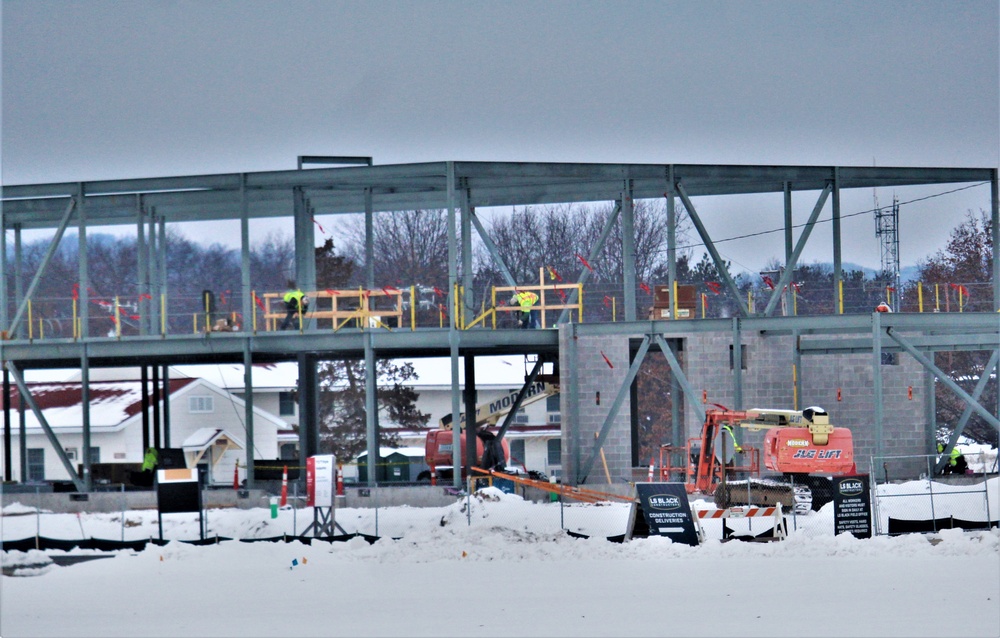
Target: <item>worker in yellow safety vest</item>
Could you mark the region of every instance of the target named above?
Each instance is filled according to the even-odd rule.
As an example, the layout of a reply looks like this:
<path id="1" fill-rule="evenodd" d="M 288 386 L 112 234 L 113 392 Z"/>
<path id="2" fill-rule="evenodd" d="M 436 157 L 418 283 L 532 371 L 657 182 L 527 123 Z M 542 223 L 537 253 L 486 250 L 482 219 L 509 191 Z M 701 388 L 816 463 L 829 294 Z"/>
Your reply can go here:
<path id="1" fill-rule="evenodd" d="M 743 453 L 743 448 L 739 444 L 729 424 L 722 426 L 722 429 L 729 435 L 733 442 L 734 448 L 733 448 L 736 453 Z"/>
<path id="2" fill-rule="evenodd" d="M 286 315 L 279 329 L 280 330 L 286 330 L 295 327 L 295 318 L 299 316 L 299 322 L 300 326 L 305 313 L 308 309 L 309 300 L 301 290 L 296 287 L 294 281 L 289 281 L 288 286 L 289 290 L 284 294 L 283 298 L 286 308 Z"/>
<path id="3" fill-rule="evenodd" d="M 943 467 L 942 474 L 965 474 L 968 467 L 968 465 L 963 453 L 959 450 L 957 446 L 953 446 L 949 456 L 948 464 Z M 939 453 L 943 453 L 945 449 L 944 445 L 940 443 L 937 446 Z"/>
<path id="4" fill-rule="evenodd" d="M 514 294 L 510 300 L 510 305 L 515 305 L 520 306 L 521 311 L 520 316 L 520 327 L 523 329 L 536 328 L 540 328 L 539 315 L 539 311 L 532 308 L 537 302 L 539 298 L 537 294 L 529 291 L 522 291 Z"/>

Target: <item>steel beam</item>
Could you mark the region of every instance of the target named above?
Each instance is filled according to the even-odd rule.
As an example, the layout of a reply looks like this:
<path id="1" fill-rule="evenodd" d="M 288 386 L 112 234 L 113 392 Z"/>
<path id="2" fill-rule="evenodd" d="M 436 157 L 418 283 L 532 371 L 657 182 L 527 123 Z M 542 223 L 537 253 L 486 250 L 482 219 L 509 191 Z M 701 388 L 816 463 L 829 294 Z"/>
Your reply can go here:
<path id="1" fill-rule="evenodd" d="M 516 414 L 520 408 L 528 390 L 534 383 L 543 366 L 543 359 L 539 357 L 525 381 L 514 400 L 509 411 L 505 416 L 496 438 L 502 440 L 511 425 L 514 421 Z M 468 374 L 465 381 L 468 385 Z"/>
<path id="2" fill-rule="evenodd" d="M 741 316 L 749 316 L 750 312 L 746 303 L 743 299 L 738 287 L 733 279 L 702 222 L 682 183 L 678 181 L 675 186 L 698 233 L 715 264 L 717 271 L 738 306 Z"/>
<path id="3" fill-rule="evenodd" d="M 886 329 L 887 335 L 902 347 L 908 353 L 936 376 L 940 382 L 950 389 L 989 424 L 1000 432 L 1000 420 L 983 407 L 934 364 L 931 360 L 891 329 Z M 882 313 L 872 313 L 877 315 Z"/>
<path id="4" fill-rule="evenodd" d="M 688 399 L 692 410 L 695 414 L 697 422 L 702 423 L 705 421 L 705 412 L 699 402 L 700 398 L 688 380 L 678 360 L 662 335 L 657 333 L 654 336 L 672 372 L 672 377 L 676 379 Z M 675 401 L 677 397 L 671 397 Z M 673 427 L 677 428 L 676 422 Z"/>
<path id="5" fill-rule="evenodd" d="M 616 205 L 610 214 L 595 245 L 591 249 L 588 255 L 588 262 L 596 259 L 603 249 L 622 209 L 620 201 L 616 201 Z M 576 283 L 581 286 L 588 280 L 591 273 L 590 269 L 585 267 L 581 267 L 581 271 Z M 576 304 L 579 296 L 577 289 L 574 288 L 570 294 L 567 305 L 571 306 Z M 565 307 L 556 322 L 558 324 L 566 322 L 569 315 L 570 309 Z"/>
<path id="6" fill-rule="evenodd" d="M 791 257 L 771 294 L 763 314 L 770 317 L 783 292 L 784 288 L 790 285 L 797 262 L 805 246 L 819 216 L 831 191 L 831 187 L 829 184 L 821 193 L 792 253 Z"/>
<path id="7" fill-rule="evenodd" d="M 57 249 L 61 239 L 67 226 L 76 203 L 76 198 L 69 201 L 55 234 L 25 294 L 20 299 L 18 308 L 10 324 L 9 331 L 11 335 L 15 334 L 26 310 L 28 302 L 31 298 L 47 267 Z M 20 265 L 20 257 L 16 255 L 16 261 Z M 3 240 L 6 241 L 6 235 Z"/>
<path id="8" fill-rule="evenodd" d="M 56 435 L 47 421 L 30 392 L 20 372 L 12 361 L 7 361 L 5 365 L 17 385 L 20 397 L 20 405 L 26 405 L 31 409 L 47 437 L 51 446 L 60 460 L 65 470 L 79 492 L 86 492 L 86 486 L 73 467 Z M 22 463 L 22 483 L 27 479 L 24 475 L 26 467 Z M 21 445 L 25 446 L 25 434 L 22 428 L 21 439 Z"/>
<path id="9" fill-rule="evenodd" d="M 949 460 L 950 452 L 957 443 L 964 430 L 973 411 L 971 404 L 967 405 L 955 427 L 948 443 L 941 458 L 937 462 L 935 468 L 935 473 L 940 473 L 944 466 Z M 986 386 L 990 379 L 992 372 L 997 365 L 1000 358 L 1000 349 L 992 353 L 991 357 L 983 370 L 971 396 L 972 400 L 978 403 L 981 396 Z"/>
<path id="10" fill-rule="evenodd" d="M 625 398 L 630 392 L 630 388 L 649 348 L 651 340 L 651 336 L 646 335 L 641 343 L 634 359 L 625 377 L 601 429 L 591 454 L 582 467 L 578 468 L 576 485 L 585 483 L 588 476 L 607 437 Z"/>
<path id="11" fill-rule="evenodd" d="M 474 208 L 470 208 L 470 220 L 475 227 L 483 243 L 491 257 L 494 263 L 499 269 L 508 286 L 513 287 L 517 287 L 517 282 L 510 272 L 507 266 L 499 254 L 499 250 L 475 213 Z"/>

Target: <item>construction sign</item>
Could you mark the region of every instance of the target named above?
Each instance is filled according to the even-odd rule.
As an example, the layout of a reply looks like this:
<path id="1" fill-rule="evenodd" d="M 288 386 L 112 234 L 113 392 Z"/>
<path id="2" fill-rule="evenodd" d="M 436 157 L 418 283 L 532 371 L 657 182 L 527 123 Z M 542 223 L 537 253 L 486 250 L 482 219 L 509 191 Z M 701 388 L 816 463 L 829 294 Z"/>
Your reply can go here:
<path id="1" fill-rule="evenodd" d="M 869 481 L 869 475 L 857 475 L 834 478 L 834 513 L 835 535 L 847 532 L 851 533 L 857 538 L 871 538 L 872 534 L 871 509 L 871 503 Z"/>
<path id="2" fill-rule="evenodd" d="M 630 521 L 630 537 L 637 537 L 643 535 L 660 535 L 669 537 L 673 542 L 699 546 L 699 538 L 696 528 L 696 522 L 692 515 L 684 483 L 636 483 L 636 488 L 639 499 L 638 508 L 642 514 L 642 521 L 648 530 L 647 534 L 642 534 L 642 526 L 638 518 L 638 512 L 633 508 L 634 519 Z"/>

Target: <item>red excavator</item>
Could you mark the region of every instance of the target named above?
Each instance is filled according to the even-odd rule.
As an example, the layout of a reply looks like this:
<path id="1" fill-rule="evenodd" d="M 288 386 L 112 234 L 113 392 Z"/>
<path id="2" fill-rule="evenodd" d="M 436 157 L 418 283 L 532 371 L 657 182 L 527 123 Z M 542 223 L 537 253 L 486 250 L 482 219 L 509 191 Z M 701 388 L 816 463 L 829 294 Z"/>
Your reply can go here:
<path id="1" fill-rule="evenodd" d="M 851 432 L 847 428 L 831 426 L 828 414 L 820 407 L 811 407 L 801 411 L 764 409 L 736 411 L 715 404 L 715 408 L 707 410 L 701 436 L 689 440 L 685 447 L 661 445 L 661 479 L 668 482 L 676 472 L 683 475 L 689 493 L 712 494 L 718 507 L 740 504 L 771 506 L 780 503 L 801 513 L 817 510 L 832 499 L 832 485 L 826 477 L 853 474 L 856 470 Z M 749 446 L 740 446 L 732 429 L 735 425 L 752 431 L 767 430 L 764 439 L 764 467 L 781 475 L 760 478 L 760 450 Z M 672 463 L 683 453 L 683 462 L 677 466 Z"/>

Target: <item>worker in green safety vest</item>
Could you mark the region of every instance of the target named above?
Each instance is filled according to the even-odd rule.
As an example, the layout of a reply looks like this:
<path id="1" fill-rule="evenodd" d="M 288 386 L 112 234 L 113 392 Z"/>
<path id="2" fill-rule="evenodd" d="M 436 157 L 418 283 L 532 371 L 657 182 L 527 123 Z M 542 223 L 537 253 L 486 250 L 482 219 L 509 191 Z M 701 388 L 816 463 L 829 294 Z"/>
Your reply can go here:
<path id="1" fill-rule="evenodd" d="M 150 472 L 154 471 L 158 463 L 158 454 L 156 448 L 150 446 L 146 451 L 142 466 L 142 472 Z"/>
<path id="2" fill-rule="evenodd" d="M 521 291 L 515 293 L 510 300 L 510 305 L 515 305 L 520 306 L 521 311 L 520 326 L 523 329 L 536 329 L 540 327 L 539 316 L 539 311 L 532 308 L 538 301 L 538 295 L 530 291 Z"/>
<path id="3" fill-rule="evenodd" d="M 959 450 L 957 446 L 953 446 L 950 453 L 948 462 L 942 470 L 942 474 L 965 474 L 968 467 L 964 454 Z M 937 448 L 939 453 L 943 453 L 945 449 L 944 444 L 938 443 Z"/>
<path id="4" fill-rule="evenodd" d="M 296 317 L 299 317 L 299 324 L 304 319 L 304 315 L 308 308 L 309 299 L 301 290 L 296 287 L 295 282 L 290 280 L 288 283 L 289 290 L 284 294 L 283 298 L 286 308 L 286 316 L 278 330 L 285 330 L 294 328 L 296 323 Z"/>

